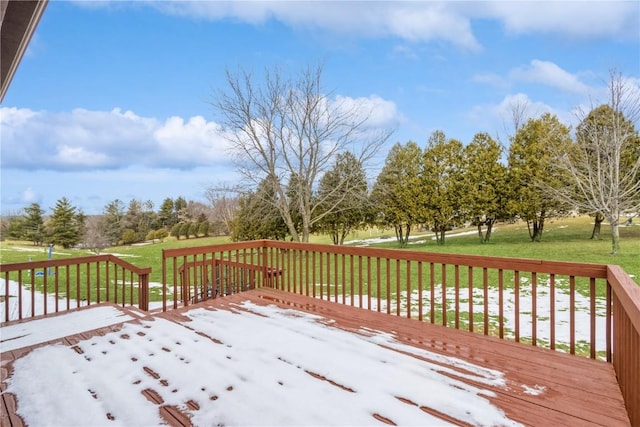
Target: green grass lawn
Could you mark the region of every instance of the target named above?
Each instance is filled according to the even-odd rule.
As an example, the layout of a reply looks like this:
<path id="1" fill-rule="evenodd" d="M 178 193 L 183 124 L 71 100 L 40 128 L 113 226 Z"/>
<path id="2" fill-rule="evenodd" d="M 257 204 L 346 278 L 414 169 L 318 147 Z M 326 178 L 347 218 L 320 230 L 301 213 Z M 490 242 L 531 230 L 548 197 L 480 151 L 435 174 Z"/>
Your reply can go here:
<path id="1" fill-rule="evenodd" d="M 407 250 L 447 253 L 513 257 L 535 259 L 599 263 L 608 264 L 618 264 L 638 282 L 640 277 L 640 222 L 637 218 L 634 225 L 629 227 L 620 226 L 621 249 L 617 255 L 611 255 L 610 227 L 606 223 L 602 225 L 601 240 L 590 240 L 592 226 L 592 219 L 588 217 L 579 217 L 547 221 L 542 242 L 530 242 L 525 223 L 507 224 L 498 224 L 489 244 L 481 244 L 476 234 L 456 235 L 466 232 L 473 232 L 474 228 L 454 230 L 447 234 L 445 245 L 439 246 L 432 238 L 432 233 L 415 231 L 412 244 L 408 245 Z M 161 250 L 169 248 L 210 245 L 230 242 L 227 237 L 211 237 L 176 240 L 170 237 L 163 242 L 109 248 L 103 252 L 115 254 L 139 267 L 152 267 L 151 281 L 160 281 L 161 273 Z M 22 262 L 47 259 L 47 248 L 34 246 L 28 242 L 0 241 L 0 263 Z M 370 229 L 352 233 L 346 240 L 358 240 L 394 236 L 393 230 Z M 53 258 L 92 255 L 89 251 L 76 249 L 70 250 L 55 248 Z M 329 236 L 312 236 L 311 242 L 331 244 Z M 389 248 L 399 248 L 395 240 L 371 245 Z"/>
<path id="2" fill-rule="evenodd" d="M 414 239 L 425 243 L 411 244 L 406 249 L 433 252 L 521 258 L 606 264 L 616 264 L 622 266 L 625 271 L 634 277 L 637 283 L 640 276 L 640 223 L 637 219 L 634 225 L 630 227 L 620 226 L 620 251 L 615 255 L 611 255 L 611 233 L 609 225 L 602 225 L 601 240 L 591 240 L 592 219 L 588 217 L 579 217 L 549 221 L 545 226 L 542 242 L 530 242 L 526 223 L 506 224 L 498 224 L 490 243 L 480 244 L 477 234 L 455 236 L 456 234 L 473 231 L 473 229 L 455 230 L 450 232 L 445 240 L 445 245 L 441 246 L 431 239 L 433 233 L 418 233 L 428 235 Z M 398 248 L 398 244 L 394 241 L 376 245 L 381 247 Z"/>

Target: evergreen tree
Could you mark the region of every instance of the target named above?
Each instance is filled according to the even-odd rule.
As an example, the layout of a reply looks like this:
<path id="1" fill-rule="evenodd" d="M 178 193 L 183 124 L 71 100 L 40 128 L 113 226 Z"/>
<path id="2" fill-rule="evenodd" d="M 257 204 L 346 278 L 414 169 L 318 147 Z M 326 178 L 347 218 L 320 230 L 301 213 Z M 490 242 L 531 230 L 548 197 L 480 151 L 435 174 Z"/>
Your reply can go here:
<path id="1" fill-rule="evenodd" d="M 346 236 L 353 230 L 366 225 L 368 206 L 368 191 L 365 171 L 361 163 L 353 154 L 346 152 L 337 156 L 334 167 L 325 173 L 320 182 L 317 196 L 320 210 L 326 207 L 331 208 L 326 210 L 324 216 L 320 216 L 318 223 L 319 230 L 330 235 L 334 244 L 342 245 Z"/>
<path id="2" fill-rule="evenodd" d="M 541 241 L 545 219 L 566 213 L 570 208 L 567 204 L 554 199 L 545 189 L 552 188 L 559 188 L 570 184 L 566 173 L 558 168 L 558 164 L 554 161 L 552 153 L 569 150 L 571 141 L 568 127 L 559 122 L 556 116 L 546 113 L 537 119 L 531 119 L 516 132 L 510 147 L 508 162 L 508 179 L 510 187 L 509 209 L 528 223 L 529 236 L 532 241 Z"/>
<path id="3" fill-rule="evenodd" d="M 445 232 L 463 224 L 468 215 L 468 211 L 465 202 L 468 193 L 468 189 L 464 178 L 465 174 L 463 159 L 463 146 L 460 141 L 453 139 L 447 139 L 442 131 L 436 131 L 431 136 L 427 147 L 424 152 L 421 178 L 422 182 L 421 186 L 424 196 L 424 219 L 431 224 L 436 235 L 436 241 L 441 245 L 445 244 Z"/>
<path id="4" fill-rule="evenodd" d="M 26 208 L 25 209 L 25 216 L 23 224 L 23 238 L 32 241 L 34 245 L 41 246 L 45 237 L 44 219 L 43 218 L 44 212 L 38 203 L 33 203 Z"/>
<path id="5" fill-rule="evenodd" d="M 415 142 L 410 141 L 404 146 L 398 142 L 392 147 L 386 159 L 384 167 L 378 176 L 373 188 L 371 197 L 373 208 L 377 210 L 379 216 L 378 220 L 383 226 L 390 225 L 394 228 L 398 242 L 402 246 L 406 246 L 413 226 L 419 224 L 421 213 L 421 201 L 423 197 L 420 180 L 422 151 Z"/>
<path id="6" fill-rule="evenodd" d="M 502 150 L 499 144 L 486 133 L 480 133 L 475 135 L 471 143 L 466 146 L 464 151 L 465 163 L 465 179 L 468 190 L 466 194 L 466 205 L 473 223 L 477 226 L 479 239 L 483 243 L 489 242 L 494 224 L 499 220 L 507 219 L 506 207 L 508 192 L 506 186 L 506 166 L 501 163 Z M 486 233 L 482 231 L 482 226 L 486 226 Z"/>
<path id="7" fill-rule="evenodd" d="M 205 237 L 208 236 L 209 232 L 210 224 L 208 221 L 202 221 L 204 222 L 200 222 L 198 226 L 198 234 Z"/>
<path id="8" fill-rule="evenodd" d="M 50 243 L 61 246 L 66 249 L 70 248 L 78 244 L 82 239 L 82 234 L 84 227 L 84 215 L 75 208 L 65 196 L 58 200 L 49 221 L 49 225 L 51 229 L 51 234 Z"/>
<path id="9" fill-rule="evenodd" d="M 287 234 L 288 228 L 283 218 L 273 205 L 273 201 L 274 194 L 269 192 L 273 187 L 264 181 L 261 182 L 256 192 L 251 192 L 241 196 L 238 200 L 238 208 L 233 220 L 231 238 L 235 241 L 266 239 L 281 240 L 285 238 Z"/>
<path id="10" fill-rule="evenodd" d="M 125 205 L 121 200 L 115 199 L 104 207 L 103 212 L 103 216 L 101 224 L 103 234 L 108 240 L 111 245 L 117 245 L 123 238 L 123 234 L 125 227 L 124 221 L 125 213 Z"/>
<path id="11" fill-rule="evenodd" d="M 174 201 L 170 198 L 166 198 L 163 202 L 158 213 L 158 219 L 160 226 L 167 229 L 171 229 L 176 224 L 177 220 L 174 209 Z"/>
<path id="12" fill-rule="evenodd" d="M 180 240 L 181 235 L 181 231 L 182 225 L 180 224 L 174 224 L 172 228 L 171 229 L 171 236 L 176 237 L 177 240 Z"/>

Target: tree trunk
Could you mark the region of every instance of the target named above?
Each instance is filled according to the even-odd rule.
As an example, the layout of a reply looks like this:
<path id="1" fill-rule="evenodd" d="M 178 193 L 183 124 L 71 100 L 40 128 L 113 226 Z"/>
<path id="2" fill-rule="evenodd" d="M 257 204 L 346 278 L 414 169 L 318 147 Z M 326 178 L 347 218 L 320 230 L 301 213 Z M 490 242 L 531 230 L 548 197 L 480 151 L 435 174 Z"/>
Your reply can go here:
<path id="1" fill-rule="evenodd" d="M 617 253 L 619 249 L 619 228 L 618 224 L 613 225 L 613 223 L 611 227 L 612 231 L 612 254 L 617 254 Z"/>
<path id="2" fill-rule="evenodd" d="M 409 236 L 410 231 L 410 227 L 407 223 L 406 227 L 406 231 L 405 232 L 405 227 L 402 226 L 404 225 L 396 225 L 394 226 L 396 234 L 396 238 L 399 243 L 401 247 L 405 247 L 407 244 Z"/>
<path id="3" fill-rule="evenodd" d="M 599 240 L 600 238 L 601 224 L 604 220 L 604 216 L 599 212 L 595 215 L 594 227 L 593 228 L 592 234 L 590 239 L 595 240 Z"/>
<path id="4" fill-rule="evenodd" d="M 485 238 L 482 231 L 482 224 L 478 217 L 477 222 L 477 226 L 478 236 L 480 240 L 481 243 L 484 243 L 485 239 Z"/>
<path id="5" fill-rule="evenodd" d="M 541 241 L 545 218 L 545 213 L 546 212 L 542 211 L 539 216 L 535 216 L 533 220 L 527 219 L 527 224 L 531 241 L 539 242 Z"/>
<path id="6" fill-rule="evenodd" d="M 612 251 L 611 253 L 615 255 L 618 252 L 619 248 L 619 225 L 617 219 L 612 221 L 611 222 L 612 246 Z"/>
<path id="7" fill-rule="evenodd" d="M 494 223 L 494 219 L 489 219 L 487 222 L 487 228 L 485 236 L 484 243 L 488 243 L 490 240 L 492 232 L 492 228 Z"/>

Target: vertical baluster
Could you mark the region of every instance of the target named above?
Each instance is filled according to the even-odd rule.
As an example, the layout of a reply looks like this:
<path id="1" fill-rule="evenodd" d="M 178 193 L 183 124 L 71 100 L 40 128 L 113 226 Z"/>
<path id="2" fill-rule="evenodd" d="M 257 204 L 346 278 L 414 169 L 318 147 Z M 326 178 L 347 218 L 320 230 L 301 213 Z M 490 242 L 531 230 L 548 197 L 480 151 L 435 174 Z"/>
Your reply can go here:
<path id="1" fill-rule="evenodd" d="M 590 290 L 589 294 L 590 298 L 590 357 L 595 360 L 596 357 L 596 350 L 597 352 L 596 343 L 596 279 L 592 277 L 590 280 Z"/>
<path id="2" fill-rule="evenodd" d="M 430 320 L 433 325 L 435 322 L 435 264 L 430 262 Z"/>
<path id="3" fill-rule="evenodd" d="M 489 335 L 489 308 L 488 277 L 488 270 L 485 266 L 483 269 L 483 294 L 484 316 L 484 335 Z"/>
<path id="4" fill-rule="evenodd" d="M 412 291 L 411 274 L 411 264 L 410 260 L 406 260 L 406 273 L 407 277 L 406 290 L 407 298 L 406 296 L 407 310 L 407 318 L 411 318 L 411 295 Z"/>
<path id="5" fill-rule="evenodd" d="M 317 281 L 316 279 L 317 275 L 316 270 L 317 266 L 316 261 L 317 254 L 316 250 L 311 252 L 312 256 L 312 290 L 313 298 L 316 298 L 316 289 Z"/>
<path id="6" fill-rule="evenodd" d="M 503 293 L 504 295 L 504 284 L 503 269 L 498 269 L 498 289 L 499 293 L 498 297 L 499 309 L 499 335 L 502 340 L 504 337 L 504 298 Z"/>
<path id="7" fill-rule="evenodd" d="M 468 307 L 469 319 L 468 330 L 473 333 L 474 327 L 474 289 L 473 270 L 473 266 L 468 266 Z"/>
<path id="8" fill-rule="evenodd" d="M 555 274 L 550 274 L 549 280 L 550 296 L 550 348 L 555 351 L 556 345 L 555 340 L 556 332 L 555 330 L 556 326 L 555 303 Z"/>
<path id="9" fill-rule="evenodd" d="M 387 307 L 386 311 L 388 315 L 391 313 L 391 305 L 390 284 L 390 259 L 386 257 L 386 295 Z"/>
<path id="10" fill-rule="evenodd" d="M 371 269 L 372 267 L 371 262 L 371 258 L 372 257 L 368 256 L 366 257 L 367 263 L 367 309 L 371 311 L 371 295 L 372 289 L 371 290 L 372 281 L 371 283 L 372 277 Z"/>
<path id="11" fill-rule="evenodd" d="M 376 285 L 377 307 L 377 311 L 380 312 L 381 310 L 381 261 L 380 257 L 376 257 Z"/>
<path id="12" fill-rule="evenodd" d="M 418 261 L 418 315 L 418 319 L 419 321 L 423 321 L 423 288 L 422 265 L 422 261 Z"/>
<path id="13" fill-rule="evenodd" d="M 359 304 L 359 308 L 363 308 L 363 267 L 362 256 L 358 256 L 358 292 Z"/>
<path id="14" fill-rule="evenodd" d="M 318 253 L 319 259 L 319 291 L 320 299 L 323 300 L 324 298 L 323 274 L 324 270 L 323 265 L 324 267 L 324 260 L 325 258 L 322 251 Z M 328 255 L 327 258 L 327 265 L 328 263 Z"/>
<path id="15" fill-rule="evenodd" d="M 66 301 L 67 303 L 67 310 L 71 310 L 71 295 L 68 294 L 71 290 L 71 288 L 69 280 L 69 273 L 71 269 L 70 268 L 68 264 L 65 268 L 65 291 L 67 295 Z"/>
<path id="16" fill-rule="evenodd" d="M 59 312 L 59 272 L 57 264 L 54 268 L 54 295 L 55 301 L 54 300 L 55 309 L 55 313 Z"/>
<path id="17" fill-rule="evenodd" d="M 124 267 L 121 267 L 122 285 L 121 291 L 122 295 L 122 299 L 121 306 L 124 307 L 126 303 L 126 293 L 127 289 L 126 278 L 126 271 Z"/>
<path id="18" fill-rule="evenodd" d="M 291 292 L 291 276 L 290 272 L 292 271 L 291 264 L 291 254 L 292 250 L 287 250 L 286 255 L 287 272 L 286 277 L 287 285 L 287 292 Z"/>
<path id="19" fill-rule="evenodd" d="M 347 285 L 346 280 L 347 282 L 346 265 L 346 256 L 345 254 L 341 254 L 341 266 L 342 272 L 341 276 L 342 298 L 342 304 L 346 304 L 346 291 Z"/>
<path id="20" fill-rule="evenodd" d="M 309 296 L 310 295 L 309 290 L 309 280 L 310 282 L 309 273 L 309 251 L 305 250 L 304 252 L 305 266 L 305 276 L 304 280 L 305 286 L 305 296 Z"/>
<path id="21" fill-rule="evenodd" d="M 442 284 L 442 325 L 447 327 L 447 296 L 446 292 L 447 288 L 447 273 L 446 264 L 441 264 Z"/>
<path id="22" fill-rule="evenodd" d="M 401 305 L 400 301 L 401 295 L 401 283 L 400 277 L 401 267 L 401 263 L 400 259 L 396 259 L 396 293 L 395 291 L 396 297 L 396 315 L 399 316 L 401 315 Z"/>
<path id="23" fill-rule="evenodd" d="M 76 308 L 80 307 L 81 299 L 81 292 L 80 275 L 81 271 L 80 264 L 76 264 Z"/>
<path id="24" fill-rule="evenodd" d="M 328 252 L 326 254 L 326 287 L 327 301 L 331 301 L 332 291 L 332 267 L 336 265 L 335 257 L 338 255 L 336 254 Z"/>
<path id="25" fill-rule="evenodd" d="M 334 254 L 334 302 L 338 302 L 339 293 L 338 289 L 339 283 L 339 278 L 338 274 L 339 270 L 339 264 L 338 260 L 339 254 Z"/>
<path id="26" fill-rule="evenodd" d="M 459 281 L 460 281 L 459 266 L 457 263 L 454 267 L 454 287 L 455 295 L 454 299 L 455 311 L 455 329 L 459 329 L 460 307 L 460 293 L 459 295 L 460 290 Z"/>
<path id="27" fill-rule="evenodd" d="M 606 359 L 608 363 L 612 363 L 612 289 L 610 284 L 607 280 L 606 285 Z"/>
<path id="28" fill-rule="evenodd" d="M 349 265 L 350 291 L 351 299 L 350 305 L 353 307 L 355 303 L 354 299 L 355 297 L 355 277 L 354 272 L 355 274 L 354 263 L 354 256 L 351 254 L 349 254 Z"/>
<path id="29" fill-rule="evenodd" d="M 133 271 L 130 271 L 130 305 L 133 306 L 134 304 L 134 291 L 133 293 L 134 288 Z"/>
<path id="30" fill-rule="evenodd" d="M 520 272 L 516 270 L 514 272 L 514 312 L 515 334 L 515 341 L 518 342 L 520 341 L 520 314 L 519 316 L 520 310 Z"/>
<path id="31" fill-rule="evenodd" d="M 47 287 L 48 281 L 47 283 L 48 274 L 48 270 L 44 268 L 43 269 L 43 300 L 44 298 L 43 307 L 43 314 L 47 314 Z"/>
<path id="32" fill-rule="evenodd" d="M 35 269 L 31 269 L 31 317 L 35 317 Z M 78 281 L 79 279 L 79 274 L 78 276 Z M 21 283 L 18 284 L 21 285 Z"/>
<path id="33" fill-rule="evenodd" d="M 97 288 L 96 292 L 97 296 L 97 301 L 98 305 L 101 301 L 100 292 L 101 291 L 100 280 L 101 276 L 100 272 L 100 263 L 99 260 L 96 264 L 96 272 Z"/>
<path id="34" fill-rule="evenodd" d="M 90 304 L 91 306 L 91 273 L 90 264 L 86 262 L 85 268 L 86 266 L 87 276 L 87 283 L 86 287 L 87 291 L 86 299 L 88 307 Z"/>
<path id="35" fill-rule="evenodd" d="M 531 289 L 532 317 L 532 345 L 537 346 L 537 272 L 532 272 Z"/>
<path id="36" fill-rule="evenodd" d="M 23 301 L 22 290 L 23 286 L 22 271 L 18 271 L 18 317 L 19 321 L 23 317 L 22 310 Z M 5 296 L 6 294 L 5 303 L 5 317 L 7 322 L 9 319 L 9 272 L 6 272 L 5 277 L 5 291 L 6 289 Z"/>

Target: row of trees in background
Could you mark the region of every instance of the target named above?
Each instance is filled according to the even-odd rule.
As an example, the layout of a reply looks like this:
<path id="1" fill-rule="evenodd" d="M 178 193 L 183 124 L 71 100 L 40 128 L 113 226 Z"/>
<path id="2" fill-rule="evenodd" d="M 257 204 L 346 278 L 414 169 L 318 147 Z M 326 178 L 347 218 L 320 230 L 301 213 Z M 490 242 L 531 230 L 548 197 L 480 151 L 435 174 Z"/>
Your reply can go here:
<path id="1" fill-rule="evenodd" d="M 507 148 L 484 133 L 477 134 L 467 146 L 439 131 L 433 133 L 424 149 L 413 142 L 393 145 L 370 193 L 361 190 L 367 163 L 389 137 L 389 132 L 375 130 L 368 125 L 373 111 L 364 111 L 347 102 L 330 100 L 321 86 L 322 68 L 305 70 L 294 80 L 286 79 L 280 71 L 267 72 L 264 82 L 259 83 L 247 72 L 227 73 L 228 90 L 217 92 L 213 104 L 235 157 L 236 166 L 245 178 L 246 191 L 240 200 L 240 213 L 234 227 L 234 238 L 279 238 L 286 234 L 293 240 L 308 241 L 309 233 L 321 231 L 331 234 L 335 243 L 343 242 L 345 230 L 370 224 L 394 227 L 399 244 L 405 245 L 414 227 L 428 227 L 435 231 L 439 243 L 443 244 L 446 231 L 469 222 L 476 224 L 482 241 L 489 240 L 493 224 L 500 220 L 522 219 L 527 223 L 531 240 L 540 241 L 547 218 L 573 211 L 595 215 L 597 227 L 603 218 L 612 226 L 612 253 L 619 249 L 619 221 L 622 213 L 640 211 L 640 140 L 634 125 L 640 118 L 640 95 L 636 86 L 615 71 L 611 73 L 608 101 L 581 116 L 574 138 L 570 129 L 550 113 L 526 120 L 526 106 L 513 106 L 513 131 Z"/>
<path id="2" fill-rule="evenodd" d="M 2 236 L 11 239 L 32 241 L 34 245 L 53 244 L 68 248 L 81 246 L 98 252 L 103 249 L 110 246 L 136 243 L 146 241 L 161 240 L 170 235 L 178 239 L 207 236 L 214 232 L 228 234 L 223 224 L 210 220 L 212 209 L 202 203 L 192 201 L 188 202 L 182 197 L 165 199 L 158 211 L 154 211 L 154 204 L 150 201 L 144 202 L 137 200 L 131 200 L 126 208 L 123 201 L 116 199 L 105 206 L 101 215 L 88 216 L 71 204 L 68 198 L 62 197 L 48 216 L 38 203 L 33 203 L 24 209 L 23 214 L 10 216 L 2 221 Z"/>
<path id="3" fill-rule="evenodd" d="M 612 226 L 612 253 L 619 249 L 618 225 L 621 214 L 640 212 L 640 139 L 634 125 L 640 118 L 640 95 L 618 74 L 612 73 L 609 88 L 610 99 L 582 116 L 573 136 L 570 128 L 548 113 L 526 120 L 526 106 L 513 106 L 513 129 L 508 146 L 481 132 L 466 144 L 435 130 L 423 148 L 413 141 L 395 144 L 389 151 L 384 165 L 371 186 L 366 173 L 368 163 L 392 133 L 369 126 L 373 111 L 364 111 L 348 101 L 331 101 L 321 87 L 321 68 L 304 71 L 297 79 L 286 80 L 280 72 L 267 73 L 264 85 L 257 84 L 249 73 L 227 74 L 230 91 L 218 93 L 214 103 L 244 181 L 235 188 L 209 188 L 204 195 L 210 204 L 166 198 L 156 213 L 153 203 L 131 200 L 127 208 L 119 199 L 106 205 L 102 215 L 88 218 L 63 199 L 58 202 L 47 222 L 42 219 L 44 213 L 36 203 L 27 208 L 24 215 L 11 220 L 3 236 L 27 238 L 36 244 L 53 243 L 68 247 L 82 243 L 91 249 L 167 237 L 185 238 L 215 234 L 230 234 L 235 241 L 266 238 L 308 241 L 311 233 L 326 233 L 339 245 L 352 230 L 372 226 L 394 229 L 400 246 L 407 244 L 413 230 L 421 227 L 435 231 L 438 244 L 444 244 L 447 230 L 470 224 L 477 226 L 480 241 L 489 242 L 494 224 L 499 221 L 525 220 L 531 241 L 540 241 L 547 218 L 574 212 L 595 216 L 594 238 L 605 218 Z"/>

